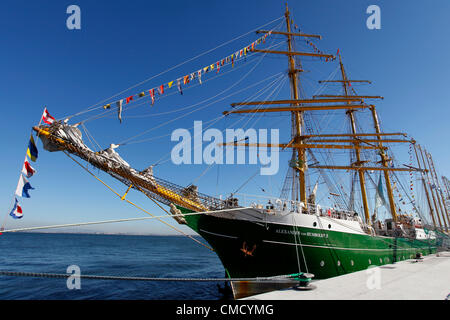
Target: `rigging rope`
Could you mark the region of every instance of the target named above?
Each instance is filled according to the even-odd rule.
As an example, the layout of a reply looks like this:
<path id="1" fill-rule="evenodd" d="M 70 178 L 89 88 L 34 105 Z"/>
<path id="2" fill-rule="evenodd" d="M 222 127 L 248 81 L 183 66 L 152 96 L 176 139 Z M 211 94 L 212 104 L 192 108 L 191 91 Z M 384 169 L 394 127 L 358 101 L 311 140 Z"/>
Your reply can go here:
<path id="1" fill-rule="evenodd" d="M 85 167 L 80 163 L 72 157 L 65 151 L 63 151 L 66 156 L 67 156 L 76 163 L 82 168 L 99 181 L 111 191 L 123 200 L 139 209 L 144 212 L 153 217 L 155 217 L 154 215 L 130 201 L 129 200 L 124 198 L 94 174 L 87 168 Z M 173 229 L 178 232 L 207 248 L 211 250 L 211 251 L 215 251 L 212 248 L 189 235 L 185 233 L 181 230 L 158 218 L 155 218 L 159 221 Z"/>
<path id="2" fill-rule="evenodd" d="M 273 95 L 278 96 L 279 92 L 287 80 L 288 79 L 284 79 L 284 81 L 280 81 L 280 82 L 277 87 L 275 87 L 265 100 L 266 100 L 272 97 Z M 215 163 L 211 163 L 198 177 L 194 179 L 191 183 L 192 184 L 195 182 L 207 172 Z M 248 120 L 241 128 L 245 128 L 247 124 L 251 121 L 253 117 L 255 117 L 256 113 L 253 113 Z M 253 128 L 255 125 L 261 118 L 263 114 L 261 113 L 256 121 L 253 124 Z M 239 190 L 247 183 L 251 180 L 250 178 L 247 182 L 238 189 Z M 263 106 L 261 105 L 255 110 L 259 110 Z M 275 94 L 274 94 L 277 89 L 279 91 Z M 194 147 L 194 151 L 195 149 L 200 146 L 198 146 Z M 234 123 L 236 123 L 240 122 L 240 120 L 239 120 Z M 275 80 L 279 82 L 280 79 Z M 252 178 L 254 177 L 253 175 Z"/>
<path id="3" fill-rule="evenodd" d="M 345 200 L 345 196 L 346 196 L 341 188 L 335 188 L 335 186 L 340 185 L 335 176 L 329 175 L 322 169 L 318 169 L 319 174 L 321 175 L 325 182 L 329 190 L 329 192 L 339 194 L 341 195 L 338 197 L 333 197 L 333 202 L 338 205 L 342 208 L 349 208 L 349 204 Z M 316 119 L 309 113 L 305 113 L 304 119 L 307 124 L 306 128 L 309 134 L 317 134 L 321 129 L 321 127 L 329 127 L 330 122 L 334 119 L 335 113 L 328 110 L 324 116 L 328 121 L 321 126 L 321 123 L 316 121 Z M 318 152 L 324 163 L 329 163 L 329 161 L 332 161 L 332 154 L 331 150 L 327 150 L 322 153 L 307 149 L 307 153 L 312 157 L 315 162 L 317 162 L 317 158 L 313 155 Z M 327 88 L 329 84 L 328 82 L 324 82 L 312 95 L 317 95 Z M 339 69 L 338 65 L 328 76 L 326 79 L 327 80 L 333 79 Z"/>
<path id="4" fill-rule="evenodd" d="M 183 89 L 186 91 L 223 76 L 231 72 L 233 72 L 241 68 L 246 66 L 250 63 L 256 62 L 257 58 L 253 59 L 249 59 L 244 61 L 241 65 L 231 69 L 225 72 L 221 72 L 221 73 L 210 78 L 202 81 L 202 84 L 198 83 L 189 86 Z M 86 122 L 95 120 L 110 116 L 110 112 L 111 113 L 116 111 L 113 109 L 109 109 L 97 115 L 94 115 L 82 121 L 82 122 Z M 141 100 L 133 100 L 127 105 L 123 106 L 123 112 L 136 108 L 136 107 L 148 104 L 150 102 L 146 102 L 136 103 Z M 178 94 L 177 90 L 160 96 L 155 97 L 155 102 L 164 99 L 173 95 Z M 180 111 L 185 109 L 186 108 L 181 108 L 173 111 L 164 113 L 159 114 L 165 114 Z M 279 42 L 278 44 L 267 47 L 269 48 L 275 48 L 281 45 Z M 187 109 L 194 106 L 202 103 L 207 100 L 202 101 L 202 102 L 186 107 Z M 147 117 L 152 115 L 146 115 Z M 140 117 L 145 117 L 144 115 Z"/>
<path id="5" fill-rule="evenodd" d="M 227 74 L 235 71 L 241 68 L 248 66 L 249 64 L 257 61 L 257 57 L 250 59 L 244 64 L 236 67 L 228 71 L 222 72 L 212 78 L 208 79 L 202 81 L 202 84 L 199 83 L 191 85 L 184 90 L 183 92 L 196 87 L 200 86 L 209 81 L 215 80 L 216 79 Z M 127 116 L 127 118 L 145 118 L 147 117 L 163 115 L 175 113 L 179 113 L 179 112 L 202 104 L 212 98 L 208 98 L 195 104 L 165 112 L 155 113 L 144 115 L 131 116 Z M 172 95 L 178 94 L 178 92 L 171 92 L 162 96 L 158 100 L 166 98 Z M 155 97 L 155 103 L 157 101 Z M 147 103 L 142 103 L 145 104 Z"/>
<path id="6" fill-rule="evenodd" d="M 267 87 L 262 89 L 258 91 L 247 100 L 258 97 L 263 94 L 266 90 L 270 89 L 278 81 L 284 76 L 282 75 L 270 83 Z M 209 123 L 209 125 L 203 128 L 204 131 L 220 120 L 227 117 L 226 115 L 222 115 L 205 123 Z M 172 135 L 170 134 L 166 134 L 156 137 L 154 137 L 141 140 L 127 143 L 125 144 L 131 144 L 140 143 Z M 171 152 L 169 152 L 159 159 L 155 164 L 162 164 L 170 160 Z M 189 143 L 193 138 L 197 137 L 197 135 L 193 136 L 195 137 L 190 137 L 185 141 Z M 226 98 L 224 97 L 209 104 L 213 104 Z M 240 120 L 235 121 L 232 125 L 235 125 L 243 119 L 238 119 Z M 194 151 L 201 146 L 196 146 L 195 145 L 192 151 Z M 235 93 L 235 94 L 244 90 L 250 87 L 248 87 Z M 282 74 L 280 73 L 270 77 L 271 78 L 275 76 Z M 235 109 L 243 108 L 244 106 L 239 107 Z M 221 132 L 226 131 L 225 127 Z M 232 93 L 228 96 L 234 95 Z M 191 130 L 194 126 L 190 128 Z"/>
<path id="7" fill-rule="evenodd" d="M 237 91 L 219 99 L 212 102 L 202 107 L 201 109 L 211 105 L 224 100 L 227 98 L 244 91 L 274 77 L 279 76 L 279 77 L 271 82 L 267 87 L 260 90 L 253 95 L 254 96 L 259 97 L 262 93 L 258 95 L 257 94 L 262 91 L 263 92 L 274 85 L 278 81 L 284 76 L 282 75 L 280 76 L 281 72 L 249 86 L 243 89 Z M 150 140 L 154 140 L 156 138 L 148 138 L 146 139 L 122 143 L 121 145 L 125 145 L 138 143 L 145 142 Z M 209 121 L 217 120 L 217 121 L 226 117 L 225 115 L 221 115 L 214 119 Z M 174 121 L 174 118 L 168 121 L 161 124 L 158 128 L 169 123 Z M 145 134 L 152 131 L 156 128 L 153 128 L 146 131 Z M 167 134 L 160 137 L 170 136 L 172 134 Z M 190 108 L 199 104 L 195 104 L 188 107 Z M 199 109 L 197 109 L 190 113 L 198 111 Z M 207 100 L 200 102 L 202 103 Z M 243 106 L 238 107 L 242 108 Z M 178 117 L 180 118 L 184 116 Z M 191 129 L 193 128 L 195 127 L 191 127 Z"/>
<path id="8" fill-rule="evenodd" d="M 206 51 L 192 58 L 186 60 L 157 74 L 138 83 L 128 88 L 117 93 L 110 97 L 100 101 L 89 107 L 83 111 L 77 113 L 69 116 L 63 117 L 62 119 L 70 118 L 76 116 L 92 111 L 96 109 L 101 108 L 101 106 L 97 107 L 96 106 L 116 97 L 121 94 L 126 92 L 143 84 L 164 74 L 181 66 L 198 58 L 230 43 L 247 35 L 252 33 L 261 28 L 271 24 L 283 18 L 284 18 L 284 14 L 283 16 L 277 18 L 271 21 L 248 32 L 226 42 L 219 45 L 212 49 Z"/>
<path id="9" fill-rule="evenodd" d="M 295 248 L 297 261 L 298 267 L 298 271 L 301 272 L 301 268 L 300 264 L 299 255 L 297 247 L 297 240 L 296 233 L 298 233 L 298 236 L 300 244 L 300 248 L 302 252 L 302 255 L 306 270 L 307 273 L 309 273 L 305 255 L 304 253 L 303 246 L 301 240 L 301 238 L 300 231 L 299 231 L 294 219 L 294 215 L 292 215 L 292 224 L 294 231 L 293 229 L 293 234 L 295 242 Z"/>
<path id="10" fill-rule="evenodd" d="M 248 209 L 251 207 L 241 207 L 239 208 L 233 208 L 221 210 L 208 211 L 198 212 L 179 214 L 170 214 L 154 216 L 149 217 L 133 218 L 120 219 L 112 220 L 108 220 L 88 222 L 84 222 L 68 224 L 53 225 L 33 227 L 20 228 L 3 230 L 2 233 L 11 233 L 27 231 L 32 231 L 48 229 L 56 229 L 60 228 L 73 227 L 93 225 L 102 224 L 115 223 L 135 221 L 148 220 L 163 218 L 168 218 L 189 216 L 196 215 L 213 214 L 239 210 Z"/>
<path id="11" fill-rule="evenodd" d="M 256 68 L 267 54 L 266 52 L 265 54 L 261 56 L 256 65 L 247 73 L 236 82 L 232 85 L 220 93 L 206 100 L 207 101 L 215 98 L 221 94 L 227 92 L 247 78 Z M 127 139 L 120 143 L 118 144 L 123 144 L 128 142 L 134 139 L 158 128 L 162 126 L 163 125 L 160 125 L 140 133 Z M 171 120 L 165 123 L 169 123 L 177 120 L 195 112 L 203 109 L 207 107 L 205 106 L 202 107 L 182 115 Z"/>

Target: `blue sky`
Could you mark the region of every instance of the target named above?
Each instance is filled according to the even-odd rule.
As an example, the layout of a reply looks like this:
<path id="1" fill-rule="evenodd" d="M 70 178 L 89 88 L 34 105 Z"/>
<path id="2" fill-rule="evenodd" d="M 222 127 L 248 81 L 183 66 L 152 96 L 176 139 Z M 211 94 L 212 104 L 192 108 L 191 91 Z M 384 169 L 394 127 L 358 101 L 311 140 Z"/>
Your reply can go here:
<path id="1" fill-rule="evenodd" d="M 32 126 L 38 124 L 44 105 L 56 119 L 74 114 L 190 58 L 194 57 L 284 15 L 284 1 L 119 1 L 3 1 L 0 13 L 0 31 L 4 49 L 0 51 L 1 70 L 0 87 L 4 118 L 0 143 L 2 148 L 0 196 L 1 222 L 10 208 Z M 373 80 L 371 87 L 361 87 L 361 93 L 385 96 L 377 105 L 384 131 L 407 132 L 431 152 L 440 174 L 450 175 L 448 139 L 449 99 L 450 44 L 447 40 L 450 23 L 447 16 L 450 8 L 449 1 L 341 1 L 319 0 L 315 1 L 293 1 L 289 3 L 294 21 L 304 32 L 321 34 L 324 39 L 316 43 L 321 50 L 333 54 L 340 48 L 349 76 L 355 78 Z M 17 222 L 6 216 L 6 228 L 139 217 L 145 214 L 121 201 L 62 154 L 45 152 L 39 140 L 39 160 L 32 164 L 39 172 L 29 180 L 35 189 L 31 191 L 32 198 L 21 200 L 25 218 Z M 124 123 L 120 125 L 115 115 L 85 124 L 100 146 L 106 147 L 170 120 L 175 114 L 156 116 L 152 114 L 186 106 L 209 98 L 235 83 L 259 61 L 250 59 L 240 69 L 185 92 L 183 96 L 174 95 L 157 102 L 154 107 L 142 106 L 124 112 Z M 258 170 L 258 166 L 222 166 L 212 168 L 196 181 L 201 192 L 214 195 L 230 194 Z M 119 96 L 121 98 L 157 86 L 213 63 L 256 40 L 258 35 L 251 33 Z M 123 146 L 118 151 L 130 163 L 139 170 L 169 154 L 174 143 L 167 137 Z M 205 121 L 216 117 L 229 108 L 229 104 L 250 97 L 247 92 L 223 100 L 201 111 L 142 136 L 143 139 L 169 134 L 176 128 L 191 128 L 195 119 Z M 206 166 L 176 166 L 167 162 L 155 168 L 155 175 L 186 186 L 204 172 Z M 287 69 L 286 58 L 268 57 L 243 81 L 233 88 L 233 92 Z M 88 229 L 108 232 L 173 234 L 171 230 L 156 221 L 126 223 Z M 262 185 L 278 195 L 285 172 L 273 177 L 258 177 L 244 189 L 249 193 L 258 193 Z M 369 30 L 366 26 L 366 7 L 375 3 L 381 7 L 381 30 Z M 76 3 L 81 9 L 81 30 L 67 30 L 66 25 L 66 7 Z M 305 68 L 319 74 L 309 79 L 319 79 L 334 70 L 337 64 L 305 61 Z M 128 198 L 156 214 L 164 213 L 140 194 L 132 192 Z M 119 192 L 125 192 L 125 187 L 102 174 Z M 257 125 L 263 127 L 269 123 L 279 123 L 280 119 L 265 118 Z M 215 127 L 222 130 L 238 118 L 230 118 Z M 309 94 L 315 88 L 307 80 L 303 85 Z M 289 89 L 284 84 L 279 96 L 289 96 Z M 281 42 L 281 37 L 274 37 L 272 44 Z"/>

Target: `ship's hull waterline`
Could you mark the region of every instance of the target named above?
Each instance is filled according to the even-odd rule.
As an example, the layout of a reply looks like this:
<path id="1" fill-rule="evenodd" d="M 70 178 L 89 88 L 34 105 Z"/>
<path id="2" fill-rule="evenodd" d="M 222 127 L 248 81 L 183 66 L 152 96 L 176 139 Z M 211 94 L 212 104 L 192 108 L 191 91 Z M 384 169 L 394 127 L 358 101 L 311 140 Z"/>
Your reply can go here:
<path id="1" fill-rule="evenodd" d="M 355 228 L 350 228 L 337 219 L 321 218 L 315 215 L 308 215 L 293 213 L 291 217 L 298 217 L 307 223 L 311 223 L 311 228 L 294 221 L 295 225 L 278 223 L 262 219 L 258 222 L 253 219 L 241 220 L 234 210 L 233 215 L 235 219 L 206 215 L 189 215 L 184 217 L 188 226 L 204 238 L 214 249 L 221 261 L 229 277 L 233 278 L 252 277 L 266 277 L 291 274 L 300 272 L 306 272 L 314 274 L 314 279 L 324 279 L 366 269 L 370 267 L 393 263 L 399 261 L 415 258 L 416 254 L 428 255 L 436 252 L 436 242 L 434 238 L 421 240 L 398 237 L 386 237 L 370 235 L 360 232 Z M 191 211 L 180 208 L 184 214 Z M 343 232 L 344 228 L 348 228 L 348 232 Z"/>

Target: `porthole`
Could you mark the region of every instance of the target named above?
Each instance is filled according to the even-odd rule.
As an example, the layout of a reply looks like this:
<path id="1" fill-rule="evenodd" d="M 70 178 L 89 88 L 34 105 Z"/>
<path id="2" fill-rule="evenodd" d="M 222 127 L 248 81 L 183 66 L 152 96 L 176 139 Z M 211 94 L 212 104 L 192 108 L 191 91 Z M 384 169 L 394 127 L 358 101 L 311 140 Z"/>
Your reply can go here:
<path id="1" fill-rule="evenodd" d="M 325 264 L 326 263 L 322 260 L 320 263 L 320 265 L 322 268 Z"/>
<path id="2" fill-rule="evenodd" d="M 314 222 L 313 225 L 313 227 L 316 227 L 317 226 L 317 222 Z"/>
<path id="3" fill-rule="evenodd" d="M 331 229 L 331 224 L 330 225 L 329 223 L 328 228 Z"/>

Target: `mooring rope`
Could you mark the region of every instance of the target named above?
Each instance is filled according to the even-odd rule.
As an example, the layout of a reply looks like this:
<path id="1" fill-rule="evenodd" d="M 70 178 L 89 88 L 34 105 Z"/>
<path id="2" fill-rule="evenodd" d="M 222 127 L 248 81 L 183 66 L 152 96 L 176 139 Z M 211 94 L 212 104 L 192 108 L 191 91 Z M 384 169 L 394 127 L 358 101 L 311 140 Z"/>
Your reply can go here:
<path id="1" fill-rule="evenodd" d="M 0 273 L 1 276 L 26 277 L 45 278 L 67 278 L 71 277 L 75 278 L 97 280 L 113 280 L 136 281 L 171 281 L 194 282 L 211 282 L 234 281 L 259 282 L 298 283 L 299 281 L 287 276 L 241 278 L 197 278 L 175 277 L 171 278 L 155 277 L 130 277 L 122 276 L 100 275 L 90 275 L 82 274 L 76 275 L 69 273 L 64 274 L 56 273 L 47 273 L 25 272 L 10 271 L 2 270 Z"/>

